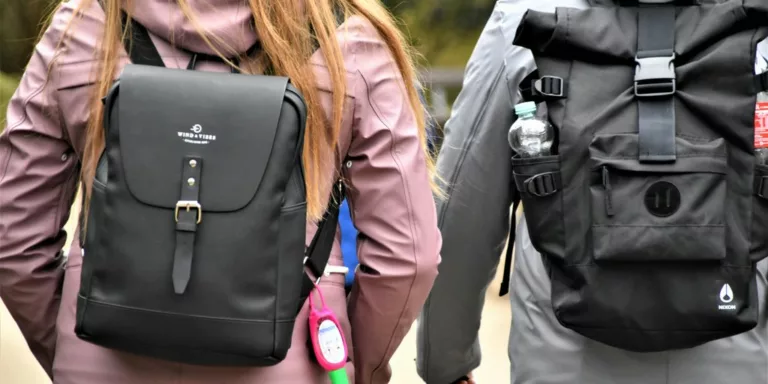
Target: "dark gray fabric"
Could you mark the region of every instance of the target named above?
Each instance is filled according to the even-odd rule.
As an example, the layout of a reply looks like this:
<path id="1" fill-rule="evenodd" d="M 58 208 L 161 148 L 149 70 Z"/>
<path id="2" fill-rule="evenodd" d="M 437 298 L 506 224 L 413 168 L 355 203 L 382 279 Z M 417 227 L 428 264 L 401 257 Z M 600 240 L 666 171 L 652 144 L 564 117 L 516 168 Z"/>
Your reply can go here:
<path id="1" fill-rule="evenodd" d="M 494 274 L 508 224 L 507 215 L 512 184 L 506 176 L 511 170 L 510 154 L 505 135 L 513 120 L 512 105 L 520 100 L 514 92 L 523 77 L 535 68 L 530 52 L 510 44 L 522 15 L 529 8 L 552 12 L 556 6 L 581 8 L 588 7 L 587 0 L 500 0 L 497 4 L 468 64 L 463 88 L 447 124 L 445 143 L 438 162 L 439 173 L 454 184 L 449 191 L 449 199 L 439 203 L 439 212 L 444 239 L 440 274 L 419 322 L 418 367 L 420 375 L 430 384 L 444 384 L 478 366 L 480 361 L 480 347 L 476 342 L 485 289 Z M 512 384 L 700 384 L 768 383 L 768 333 L 764 313 L 767 262 L 763 261 L 758 265 L 757 283 L 760 311 L 758 326 L 749 332 L 686 350 L 655 353 L 635 353 L 613 348 L 585 338 L 559 324 L 554 315 L 550 298 L 550 281 L 540 255 L 531 244 L 526 221 L 522 218 L 517 227 L 514 269 L 511 278 L 511 302 L 513 317 L 510 331 L 509 350 Z M 506 85 L 493 81 L 499 68 L 503 68 Z M 768 45 L 764 44 L 759 48 L 768 54 Z M 566 211 L 576 207 L 564 206 Z"/>
<path id="2" fill-rule="evenodd" d="M 541 197 L 521 191 L 528 223 L 543 232 L 532 234 L 533 243 L 552 265 L 553 303 L 560 322 L 586 336 L 616 347 L 645 352 L 686 348 L 746 331 L 758 320 L 752 264 L 767 256 L 764 218 L 768 213 L 768 200 L 753 197 L 755 160 L 752 148 L 755 101 L 754 65 L 757 42 L 768 34 L 768 27 L 759 27 L 754 21 L 768 18 L 768 4 L 745 5 L 734 1 L 722 4 L 677 8 L 675 50 L 676 94 L 648 101 L 637 95 L 636 56 L 672 56 L 672 52 L 643 40 L 663 38 L 643 35 L 638 22 L 672 22 L 660 16 L 676 10 L 670 6 L 654 10 L 632 7 L 595 7 L 585 10 L 558 8 L 554 13 L 529 11 L 520 24 L 514 43 L 532 50 L 540 75 L 564 77 L 569 85 L 569 98 L 546 101 L 552 123 L 558 132 L 559 153 L 550 157 L 556 164 L 545 171 L 562 175 L 562 193 Z M 515 165 L 515 173 L 534 174 L 535 161 Z M 719 306 L 725 296 L 730 306 Z M 672 127 L 665 119 L 675 119 Z M 643 19 L 646 12 L 654 19 Z M 565 211 L 563 207 L 581 207 Z M 658 53 L 638 49 L 655 49 Z"/>

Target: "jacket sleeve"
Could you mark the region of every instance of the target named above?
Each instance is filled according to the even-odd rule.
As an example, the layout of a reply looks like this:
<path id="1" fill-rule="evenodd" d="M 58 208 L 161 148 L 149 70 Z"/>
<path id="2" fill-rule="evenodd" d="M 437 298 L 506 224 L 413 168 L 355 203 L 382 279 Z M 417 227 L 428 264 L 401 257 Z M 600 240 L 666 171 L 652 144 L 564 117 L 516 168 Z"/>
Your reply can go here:
<path id="1" fill-rule="evenodd" d="M 526 10 L 539 0 L 499 0 L 475 47 L 465 70 L 462 89 L 453 106 L 451 117 L 446 124 L 444 140 L 438 158 L 438 173 L 447 186 L 448 198 L 438 202 L 438 220 L 444 241 L 439 275 L 418 321 L 417 342 L 417 371 L 427 384 L 449 383 L 479 367 L 481 358 L 478 334 L 486 291 L 495 274 L 509 229 L 510 205 L 518 196 L 511 177 L 511 151 L 507 138 L 508 131 L 514 121 L 513 105 L 520 101 L 518 87 L 523 78 L 535 69 L 530 51 L 511 45 L 518 24 Z"/>
<path id="2" fill-rule="evenodd" d="M 49 78 L 49 68 L 60 34 L 62 20 L 54 20 L 55 25 L 50 27 L 36 47 L 18 88 L 12 97 L 7 110 L 7 123 L 0 137 L 0 296 L 18 325 L 32 352 L 47 373 L 51 374 L 56 339 L 55 324 L 59 306 L 60 288 L 63 277 L 61 250 L 66 238 L 63 227 L 67 220 L 76 187 L 78 160 L 58 120 L 59 110 L 56 100 L 54 74 Z"/>
<path id="3" fill-rule="evenodd" d="M 378 38 L 372 26 L 367 26 L 365 32 L 355 38 L 356 63 L 355 100 L 352 127 L 352 138 L 343 171 L 349 185 L 348 196 L 355 226 L 358 230 L 358 255 L 360 264 L 350 296 L 348 306 L 353 338 L 356 384 L 387 383 L 391 376 L 390 359 L 409 330 L 425 300 L 436 276 L 441 241 L 429 176 L 413 110 L 404 91 L 405 84 L 386 45 Z"/>

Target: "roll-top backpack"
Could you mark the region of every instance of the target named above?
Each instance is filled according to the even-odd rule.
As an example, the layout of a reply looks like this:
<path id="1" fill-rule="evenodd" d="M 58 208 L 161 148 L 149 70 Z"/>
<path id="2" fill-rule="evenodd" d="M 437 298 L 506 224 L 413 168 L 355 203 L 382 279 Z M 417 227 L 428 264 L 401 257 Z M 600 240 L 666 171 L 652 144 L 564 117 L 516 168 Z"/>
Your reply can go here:
<path id="1" fill-rule="evenodd" d="M 630 351 L 649 352 L 688 348 L 751 330 L 757 324 L 759 304 L 756 285 L 756 263 L 768 255 L 768 165 L 758 163 L 754 154 L 754 120 L 757 94 L 766 89 L 765 77 L 754 74 L 757 44 L 768 34 L 768 2 L 761 0 L 705 1 L 601 1 L 584 10 L 559 8 L 553 13 L 528 10 L 521 22 L 513 43 L 532 51 L 538 71 L 522 85 L 524 96 L 539 103 L 539 112 L 557 129 L 554 151 L 551 156 L 512 159 L 515 185 L 520 196 L 533 245 L 542 255 L 551 280 L 551 300 L 556 318 L 564 326 L 601 343 Z"/>
<path id="2" fill-rule="evenodd" d="M 302 156 L 307 109 L 303 97 L 286 77 L 194 71 L 199 56 L 194 54 L 188 69 L 166 69 L 145 28 L 133 20 L 132 27 L 131 59 L 104 100 L 105 150 L 98 163 L 83 239 L 84 261 L 78 299 L 75 332 L 82 339 L 101 346 L 159 359 L 191 364 L 219 366 L 272 366 L 284 359 L 290 346 L 296 317 L 315 283 L 305 272 L 305 266 L 317 279 L 323 274 L 336 233 L 338 208 L 344 192 L 341 183 L 336 182 L 328 209 L 309 248 L 305 246 L 307 218 Z"/>

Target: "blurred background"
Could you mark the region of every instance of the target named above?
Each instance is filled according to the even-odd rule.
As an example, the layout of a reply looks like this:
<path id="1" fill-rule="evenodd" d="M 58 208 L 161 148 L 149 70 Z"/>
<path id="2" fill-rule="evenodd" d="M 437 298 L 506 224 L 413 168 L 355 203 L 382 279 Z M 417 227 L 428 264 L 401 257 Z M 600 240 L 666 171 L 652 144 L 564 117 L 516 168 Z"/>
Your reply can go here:
<path id="1" fill-rule="evenodd" d="M 460 90 L 464 66 L 494 6 L 495 0 L 381 0 L 401 20 L 401 26 L 421 55 L 419 59 L 420 76 L 425 86 L 430 111 L 441 126 L 449 116 L 451 104 Z M 5 127 L 6 103 L 14 92 L 46 19 L 60 0 L 0 0 L 0 132 Z M 496 296 L 500 277 L 499 275 L 488 291 L 480 335 L 483 352 L 483 365 L 475 372 L 479 383 L 509 383 L 509 368 L 506 349 L 510 317 L 507 299 Z M 5 307 L 0 303 L 0 384 L 49 384 L 50 382 L 34 360 Z M 421 383 L 415 371 L 415 325 L 392 360 L 393 376 L 391 383 Z M 66 231 L 71 235 L 74 229 L 74 220 L 71 219 Z M 77 217 L 74 209 L 72 217 Z"/>
<path id="2" fill-rule="evenodd" d="M 452 101 L 458 92 L 464 66 L 485 23 L 493 8 L 495 0 L 381 0 L 401 21 L 402 27 L 422 56 L 419 64 L 422 71 L 422 79 L 431 90 L 428 94 L 433 113 L 441 122 L 446 119 Z M 18 79 L 25 67 L 45 19 L 60 0 L 0 0 L 0 106 L 4 106 L 16 86 Z M 4 119 L 5 107 L 0 109 L 0 120 Z"/>

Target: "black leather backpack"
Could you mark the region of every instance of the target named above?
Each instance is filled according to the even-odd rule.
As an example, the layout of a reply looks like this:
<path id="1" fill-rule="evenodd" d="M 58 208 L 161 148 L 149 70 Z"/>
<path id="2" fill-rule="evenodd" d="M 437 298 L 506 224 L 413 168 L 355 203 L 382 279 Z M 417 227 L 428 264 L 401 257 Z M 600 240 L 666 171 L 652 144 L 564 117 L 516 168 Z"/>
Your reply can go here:
<path id="1" fill-rule="evenodd" d="M 84 263 L 77 305 L 76 334 L 82 339 L 105 347 L 177 362 L 205 365 L 256 366 L 273 365 L 286 358 L 297 314 L 314 286 L 304 267 L 318 277 L 323 273 L 334 240 L 343 185 L 335 186 L 330 206 L 310 246 L 305 248 L 306 204 L 301 154 L 306 120 L 305 100 L 286 77 L 202 72 L 193 70 L 198 57 L 194 55 L 188 70 L 165 68 L 144 27 L 133 21 L 131 59 L 105 100 L 104 130 L 107 145 L 99 162 L 83 239 Z"/>

